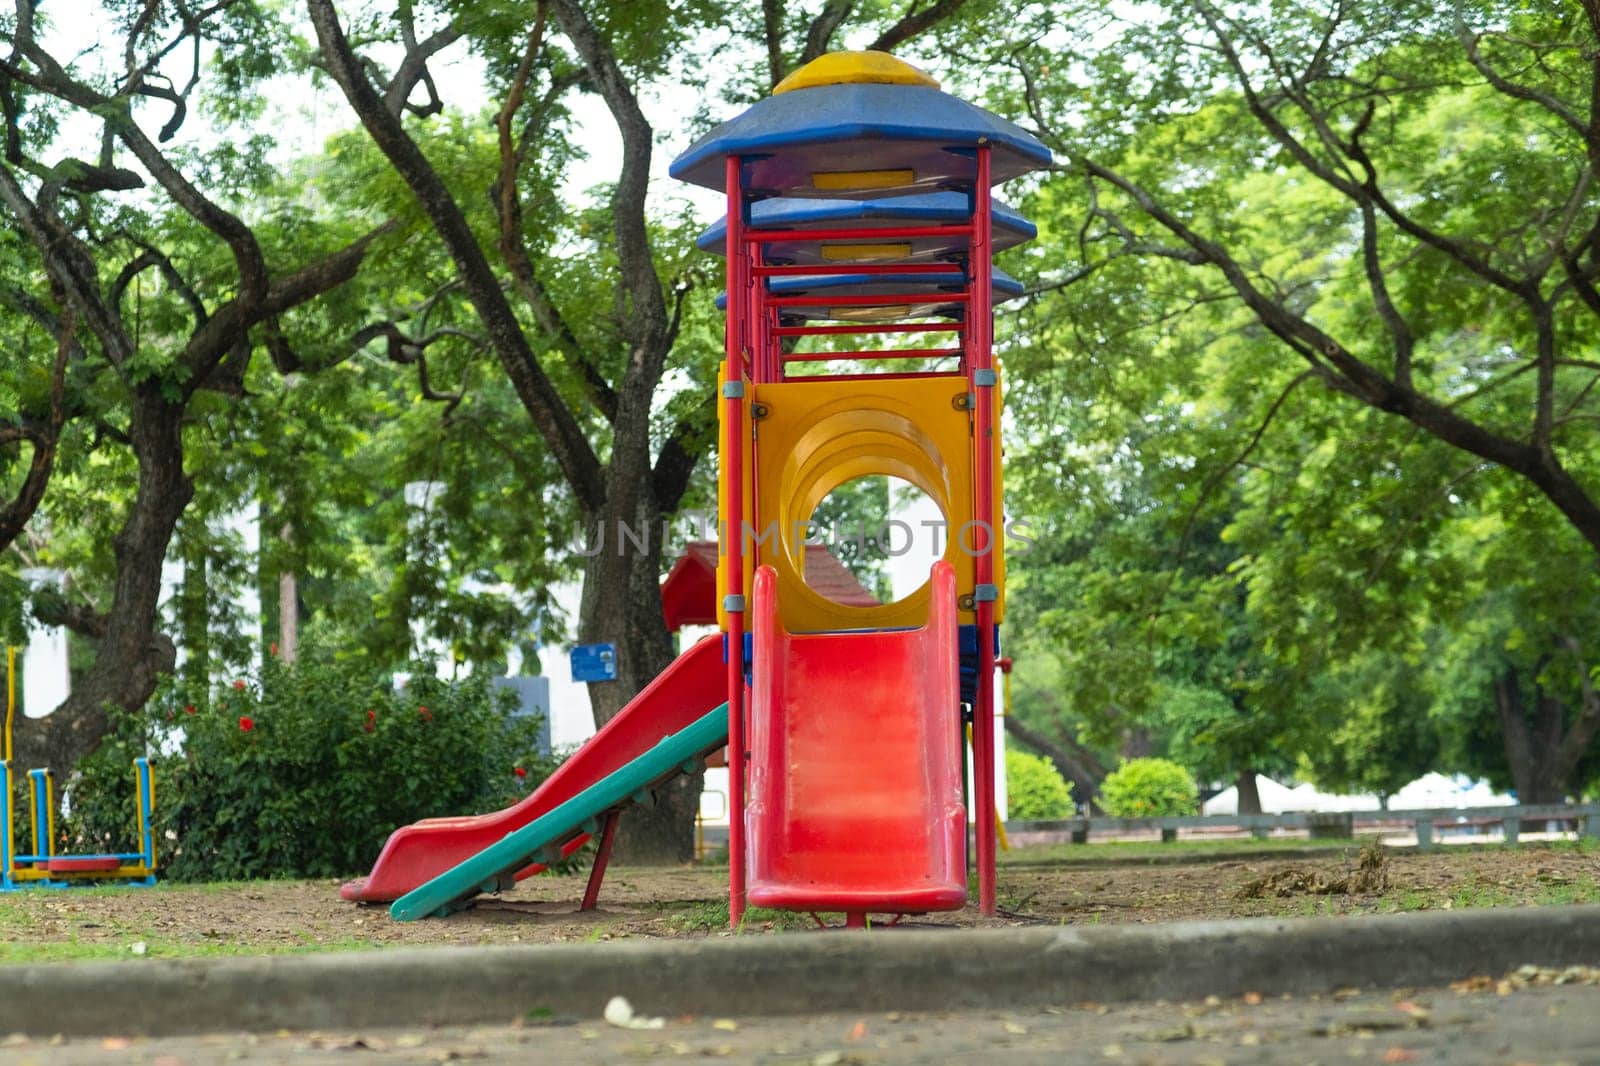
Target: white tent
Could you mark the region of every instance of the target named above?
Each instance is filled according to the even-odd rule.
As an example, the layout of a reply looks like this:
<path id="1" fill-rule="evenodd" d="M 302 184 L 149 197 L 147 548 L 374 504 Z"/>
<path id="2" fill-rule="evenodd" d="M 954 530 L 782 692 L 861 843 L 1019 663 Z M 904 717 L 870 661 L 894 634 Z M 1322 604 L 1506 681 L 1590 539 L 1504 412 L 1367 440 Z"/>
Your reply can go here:
<path id="1" fill-rule="evenodd" d="M 1295 805 L 1295 795 L 1294 791 L 1259 773 L 1256 778 L 1257 787 L 1263 813 L 1279 813 L 1302 809 Z M 1232 815 L 1238 813 L 1238 791 L 1236 786 L 1231 786 L 1206 801 L 1202 806 L 1202 815 Z"/>
<path id="2" fill-rule="evenodd" d="M 1343 812 L 1376 811 L 1381 807 L 1377 796 L 1368 794 L 1335 794 L 1322 792 L 1309 782 L 1303 782 L 1293 790 L 1298 805 L 1290 809 L 1308 812 Z"/>
<path id="3" fill-rule="evenodd" d="M 1322 793 L 1309 783 L 1303 783 L 1291 789 L 1259 773 L 1256 780 L 1263 813 L 1282 813 L 1336 811 L 1365 811 L 1376 810 L 1380 807 L 1377 797 L 1369 795 L 1339 795 Z M 1203 804 L 1202 813 L 1208 815 L 1232 815 L 1238 813 L 1238 795 L 1236 786 L 1230 786 Z"/>
<path id="4" fill-rule="evenodd" d="M 1390 797 L 1389 808 L 1397 810 L 1441 808 L 1459 808 L 1505 806 L 1515 803 L 1514 798 L 1494 792 L 1485 781 L 1473 781 L 1462 774 L 1452 778 L 1433 771 L 1407 784 Z"/>

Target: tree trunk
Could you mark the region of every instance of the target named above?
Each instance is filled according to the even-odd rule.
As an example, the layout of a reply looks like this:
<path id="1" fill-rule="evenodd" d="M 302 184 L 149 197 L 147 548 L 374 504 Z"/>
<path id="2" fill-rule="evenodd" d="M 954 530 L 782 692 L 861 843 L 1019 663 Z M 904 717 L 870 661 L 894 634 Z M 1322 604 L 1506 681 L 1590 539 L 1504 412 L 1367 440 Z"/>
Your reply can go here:
<path id="1" fill-rule="evenodd" d="M 1149 730 L 1142 726 L 1135 726 L 1128 728 L 1124 733 L 1120 755 L 1126 760 L 1149 757 L 1153 751 L 1153 743 Z"/>
<path id="2" fill-rule="evenodd" d="M 298 659 L 299 603 L 297 573 L 292 569 L 286 569 L 279 573 L 277 589 L 278 629 L 278 656 L 284 664 L 293 664 Z M 280 535 L 285 543 L 292 546 L 294 539 L 294 526 L 285 522 Z"/>
<path id="3" fill-rule="evenodd" d="M 1013 715 L 1005 715 L 1004 720 L 1006 732 L 1036 752 L 1051 759 L 1061 773 L 1072 783 L 1074 803 L 1087 806 L 1098 796 L 1100 784 L 1107 772 L 1093 753 L 1068 739 L 1060 743 L 1023 723 Z"/>
<path id="4" fill-rule="evenodd" d="M 1253 769 L 1245 768 L 1238 771 L 1236 785 L 1238 801 L 1237 806 L 1237 814 L 1263 814 L 1257 774 Z"/>
<path id="5" fill-rule="evenodd" d="M 116 574 L 110 612 L 92 622 L 98 642 L 94 662 L 68 699 L 47 718 L 18 720 L 15 741 L 18 767 L 49 767 L 61 782 L 80 758 L 94 749 L 109 727 L 107 706 L 135 711 L 154 693 L 159 677 L 174 670 L 175 650 L 172 640 L 157 630 L 162 564 L 178 520 L 193 496 L 193 484 L 183 471 L 182 407 L 166 403 L 153 389 L 135 394 L 129 435 L 140 470 L 137 492 L 124 524 L 113 540 Z"/>
<path id="6" fill-rule="evenodd" d="M 1522 804 L 1557 804 L 1563 802 L 1568 791 L 1573 768 L 1563 757 L 1565 707 L 1536 686 L 1534 696 L 1535 712 L 1531 720 L 1526 712 L 1521 683 L 1515 670 L 1507 668 L 1495 682 L 1494 698 L 1506 756 L 1518 802 Z M 1527 824 L 1530 830 L 1542 829 L 1543 821 Z"/>
<path id="7" fill-rule="evenodd" d="M 638 513 L 626 523 L 606 519 L 590 532 L 577 634 L 582 643 L 610 643 L 616 646 L 616 680 L 588 684 L 596 727 L 602 726 L 673 662 L 674 650 L 663 616 L 660 596 L 661 522 L 650 493 L 640 493 Z M 703 773 L 681 775 L 657 789 L 654 806 L 630 808 L 619 822 L 613 857 L 619 864 L 662 865 L 691 861 L 694 857 L 694 818 L 698 809 Z"/>

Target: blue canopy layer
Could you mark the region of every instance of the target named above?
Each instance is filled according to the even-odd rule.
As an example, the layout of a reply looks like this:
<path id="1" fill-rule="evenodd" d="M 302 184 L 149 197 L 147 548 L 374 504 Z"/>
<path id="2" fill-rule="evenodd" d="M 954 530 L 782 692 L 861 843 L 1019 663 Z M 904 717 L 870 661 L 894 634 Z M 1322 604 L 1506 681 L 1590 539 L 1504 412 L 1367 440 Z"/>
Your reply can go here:
<path id="1" fill-rule="evenodd" d="M 724 160 L 732 154 L 745 157 L 742 183 L 746 189 L 778 195 L 859 197 L 863 187 L 817 189 L 812 175 L 862 171 L 912 171 L 910 182 L 895 189 L 865 187 L 875 196 L 930 191 L 951 183 L 970 183 L 976 178 L 975 148 L 982 143 L 991 146 L 991 182 L 999 183 L 1052 163 L 1051 151 L 1021 127 L 943 91 L 926 86 L 852 83 L 801 89 L 766 98 L 701 137 L 670 165 L 672 177 L 725 192 Z"/>
<path id="2" fill-rule="evenodd" d="M 869 227 L 964 223 L 970 216 L 969 197 L 964 193 L 949 191 L 861 201 L 847 200 L 774 198 L 752 204 L 750 224 L 760 228 L 799 229 L 853 225 Z M 1010 207 L 994 201 L 991 212 L 993 250 L 1000 251 L 1035 238 L 1038 229 Z M 870 257 L 873 261 L 923 261 L 958 256 L 966 251 L 966 239 L 945 237 L 909 238 L 884 238 L 886 243 L 910 245 L 910 254 L 889 259 Z M 765 260 L 770 263 L 818 263 L 826 261 L 818 241 L 767 243 Z M 720 218 L 697 239 L 697 247 L 709 252 L 725 254 L 727 218 Z"/>
<path id="3" fill-rule="evenodd" d="M 941 294 L 960 291 L 964 286 L 963 275 L 955 270 L 947 274 L 930 274 L 905 277 L 859 274 L 782 277 L 770 279 L 769 288 L 774 295 L 792 296 L 809 295 L 836 295 L 839 299 L 834 307 L 788 307 L 780 309 L 783 317 L 816 320 L 846 317 L 866 321 L 886 321 L 935 316 L 959 317 L 964 309 L 961 304 L 941 299 Z M 998 268 L 991 273 L 992 303 L 999 303 L 1022 295 L 1025 290 L 1023 284 Z M 905 305 L 890 306 L 855 305 L 857 312 L 843 317 L 836 312 L 840 308 L 852 308 L 851 298 L 866 295 L 905 295 Z M 726 310 L 726 293 L 718 293 L 714 301 L 718 309 Z"/>

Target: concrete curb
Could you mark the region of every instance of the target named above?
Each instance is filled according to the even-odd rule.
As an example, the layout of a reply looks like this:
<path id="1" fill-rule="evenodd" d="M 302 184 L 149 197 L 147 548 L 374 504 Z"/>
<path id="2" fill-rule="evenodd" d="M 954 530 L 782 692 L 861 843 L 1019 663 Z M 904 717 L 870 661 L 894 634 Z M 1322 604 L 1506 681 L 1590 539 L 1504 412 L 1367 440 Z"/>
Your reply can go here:
<path id="1" fill-rule="evenodd" d="M 1309 994 L 1344 988 L 1421 987 L 1480 973 L 1499 974 L 1521 965 L 1600 965 L 1600 905 L 1329 919 L 1243 920 L 1128 926 L 808 934 L 666 942 L 401 950 L 304 956 L 11 966 L 0 968 L 0 1033 L 87 1035 L 169 1035 L 231 1030 L 326 1029 L 510 1022 L 529 1013 L 596 1019 L 610 996 L 624 994 L 643 1015 L 778 1015 L 830 1010 L 946 1010 L 1242 995 L 1246 992 Z"/>

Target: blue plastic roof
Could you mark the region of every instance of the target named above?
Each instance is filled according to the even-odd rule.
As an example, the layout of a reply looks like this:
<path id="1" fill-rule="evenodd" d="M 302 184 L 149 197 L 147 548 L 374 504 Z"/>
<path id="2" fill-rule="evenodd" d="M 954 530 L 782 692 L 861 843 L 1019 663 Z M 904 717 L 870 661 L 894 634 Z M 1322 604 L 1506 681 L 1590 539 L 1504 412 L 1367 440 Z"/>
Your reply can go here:
<path id="1" fill-rule="evenodd" d="M 851 308 L 851 297 L 867 295 L 905 295 L 904 305 L 889 308 L 855 305 L 864 313 L 853 316 L 865 320 L 894 320 L 961 313 L 963 305 L 941 299 L 941 293 L 959 292 L 964 286 L 963 274 L 953 270 L 947 273 L 898 277 L 870 274 L 849 274 L 781 277 L 769 279 L 769 289 L 775 295 L 838 295 L 837 308 Z M 991 272 L 992 302 L 996 304 L 1022 295 L 1025 290 L 1021 282 L 997 268 Z M 837 317 L 829 307 L 787 307 L 780 310 L 785 317 L 823 319 Z M 726 310 L 726 292 L 716 295 L 715 304 L 718 309 Z"/>
<path id="2" fill-rule="evenodd" d="M 879 226 L 963 223 L 969 218 L 969 199 L 965 193 L 950 191 L 861 201 L 847 200 L 775 198 L 756 202 L 751 209 L 751 224 L 765 228 L 811 228 L 846 225 Z M 1035 238 L 1038 229 L 1009 206 L 992 201 L 991 220 L 993 248 L 998 252 Z M 926 238 L 885 238 L 887 242 L 911 244 L 911 255 L 894 261 L 928 260 L 963 254 L 966 244 L 965 238 L 930 237 Z M 814 263 L 824 262 L 818 241 L 769 243 L 766 247 L 767 262 Z M 726 218 L 719 218 L 696 241 L 698 248 L 718 254 L 726 253 Z"/>
<path id="3" fill-rule="evenodd" d="M 991 145 L 991 181 L 996 184 L 1052 163 L 1051 151 L 1025 130 L 1000 117 L 945 92 L 927 86 L 855 83 L 821 86 L 770 96 L 702 136 L 672 163 L 669 173 L 675 178 L 724 192 L 726 156 L 746 156 L 742 181 L 746 189 L 779 195 L 860 197 L 862 190 L 816 190 L 811 177 L 817 172 L 911 170 L 914 177 L 903 193 L 931 191 L 949 183 L 971 183 L 977 174 L 972 149 L 981 144 Z M 895 195 L 895 190 L 873 189 L 871 196 Z"/>

